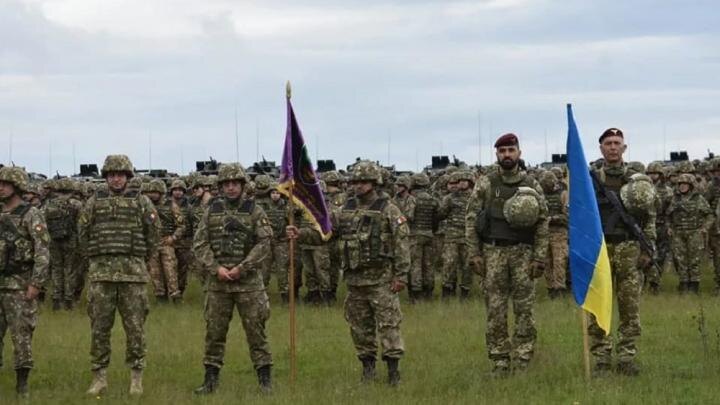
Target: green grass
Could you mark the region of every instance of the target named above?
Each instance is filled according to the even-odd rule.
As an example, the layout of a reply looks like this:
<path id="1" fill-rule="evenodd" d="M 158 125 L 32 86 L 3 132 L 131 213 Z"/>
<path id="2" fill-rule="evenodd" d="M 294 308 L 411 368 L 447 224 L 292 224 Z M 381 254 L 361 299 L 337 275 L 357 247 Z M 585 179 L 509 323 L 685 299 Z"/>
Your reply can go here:
<path id="1" fill-rule="evenodd" d="M 402 326 L 407 355 L 401 363 L 403 383 L 397 390 L 384 385 L 385 365 L 379 362 L 377 385 L 365 386 L 359 385 L 359 369 L 340 304 L 330 309 L 298 307 L 298 379 L 294 390 L 289 387 L 288 336 L 288 311 L 277 303 L 277 295 L 272 292 L 273 306 L 268 331 L 274 356 L 274 394 L 268 398 L 258 394 L 255 374 L 250 363 L 242 328 L 236 315 L 228 337 L 229 342 L 219 391 L 209 398 L 195 398 L 190 391 L 203 380 L 202 360 L 204 332 L 202 292 L 194 283 L 181 307 L 153 305 L 147 324 L 148 353 L 144 396 L 139 400 L 128 397 L 129 371 L 124 365 L 124 334 L 118 318 L 114 329 L 112 362 L 109 372 L 110 388 L 103 398 L 86 398 L 84 392 L 90 383 L 89 358 L 90 325 L 83 305 L 72 313 L 52 313 L 46 303 L 42 308 L 34 340 L 36 367 L 31 376 L 31 400 L 38 404 L 113 403 L 136 402 L 159 404 L 198 403 L 218 404 L 235 403 L 475 403 L 564 403 L 568 404 L 607 403 L 717 403 L 720 392 L 720 299 L 711 296 L 711 277 L 706 276 L 702 297 L 679 297 L 674 292 L 675 275 L 666 275 L 663 295 L 644 296 L 641 308 L 643 335 L 639 342 L 641 376 L 634 378 L 611 376 L 586 383 L 583 377 L 580 319 L 576 306 L 569 299 L 549 302 L 539 281 L 536 319 L 539 335 L 535 358 L 527 373 L 504 380 L 492 380 L 484 346 L 485 310 L 481 300 L 475 299 L 467 303 L 403 305 L 404 319 Z M 11 347 L 8 336 L 4 352 L 5 366 L 0 372 L 0 403 L 13 403 L 15 397 Z M 699 331 L 700 304 L 703 308 L 705 336 Z"/>

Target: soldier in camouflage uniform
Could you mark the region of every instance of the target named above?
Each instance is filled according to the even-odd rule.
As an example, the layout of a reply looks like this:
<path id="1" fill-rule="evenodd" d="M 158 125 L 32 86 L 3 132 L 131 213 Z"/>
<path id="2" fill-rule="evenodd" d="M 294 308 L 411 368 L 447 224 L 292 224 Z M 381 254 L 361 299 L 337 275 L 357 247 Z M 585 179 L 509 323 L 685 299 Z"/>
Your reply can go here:
<path id="1" fill-rule="evenodd" d="M 460 299 L 468 299 L 472 283 L 472 271 L 467 261 L 465 233 L 465 215 L 468 201 L 475 182 L 473 173 L 466 170 L 460 170 L 453 173 L 448 181 L 448 185 L 454 188 L 454 191 L 444 197 L 439 205 L 438 214 L 439 218 L 446 220 L 444 243 L 442 254 L 443 258 L 443 298 L 448 298 L 455 295 L 459 283 L 460 290 Z"/>
<path id="2" fill-rule="evenodd" d="M 131 369 L 130 395 L 139 395 L 143 393 L 142 378 L 145 363 L 146 347 L 144 325 L 149 310 L 146 288 L 149 279 L 146 263 L 155 253 L 159 240 L 159 224 L 157 211 L 148 198 L 134 191 L 126 191 L 128 180 L 134 176 L 134 168 L 126 155 L 108 155 L 105 160 L 101 173 L 108 187 L 99 189 L 86 203 L 79 217 L 79 250 L 89 261 L 88 280 L 90 284 L 88 290 L 88 312 L 91 322 L 91 357 L 93 380 L 86 394 L 96 396 L 107 389 L 107 369 L 110 361 L 111 345 L 111 334 L 116 312 L 121 316 L 127 339 L 126 363 Z"/>
<path id="3" fill-rule="evenodd" d="M 2 167 L 0 171 L 0 203 L 2 207 L 0 214 L 0 350 L 2 353 L 5 330 L 9 330 L 13 344 L 15 361 L 14 366 L 16 373 L 16 392 L 23 397 L 28 395 L 28 376 L 34 364 L 32 353 L 32 337 L 37 321 L 38 312 L 37 299 L 40 290 L 48 278 L 49 264 L 49 237 L 44 219 L 40 211 L 22 199 L 22 194 L 27 188 L 29 183 L 28 176 L 21 167 Z"/>
<path id="4" fill-rule="evenodd" d="M 522 371 L 527 368 L 533 356 L 537 334 L 534 317 L 535 290 L 534 279 L 542 276 L 547 255 L 548 237 L 548 213 L 540 185 L 519 167 L 520 153 L 518 137 L 513 134 L 504 134 L 495 143 L 498 166 L 489 170 L 487 175 L 478 182 L 468 202 L 466 218 L 466 238 L 471 262 L 486 274 L 482 274 L 487 312 L 486 344 L 489 358 L 493 363 L 493 376 L 506 377 L 512 368 Z M 507 322 L 508 302 L 512 298 L 515 325 L 512 341 L 509 335 Z"/>
<path id="5" fill-rule="evenodd" d="M 24 201 L 28 202 L 32 206 L 37 208 L 41 208 L 44 202 L 44 196 L 45 194 L 38 183 L 28 183 L 28 186 L 22 197 Z"/>
<path id="6" fill-rule="evenodd" d="M 671 243 L 674 257 L 678 266 L 677 271 L 679 278 L 678 290 L 681 294 L 689 291 L 698 295 L 700 280 L 700 261 L 704 254 L 709 231 L 713 228 L 714 222 L 713 212 L 705 199 L 700 192 L 694 190 L 695 184 L 695 178 L 690 174 L 681 174 L 677 181 L 677 190 L 667 211 L 670 227 Z"/>
<path id="7" fill-rule="evenodd" d="M 225 347 L 228 329 L 236 307 L 239 313 L 250 351 L 250 356 L 257 374 L 261 390 L 268 393 L 271 389 L 271 375 L 272 357 L 265 329 L 265 325 L 270 315 L 270 306 L 262 276 L 262 263 L 270 253 L 273 234 L 270 222 L 262 208 L 251 199 L 243 199 L 243 188 L 248 182 L 247 175 L 239 163 L 222 164 L 219 170 L 218 183 L 222 190 L 222 196 L 211 200 L 197 228 L 193 244 L 194 254 L 208 276 L 205 312 L 206 327 L 204 364 L 205 368 L 205 378 L 203 384 L 195 390 L 196 394 L 210 394 L 218 387 L 219 372 L 224 363 Z"/>
<path id="8" fill-rule="evenodd" d="M 300 243 L 299 245 L 300 255 L 302 263 L 302 268 L 305 275 L 305 282 L 307 289 L 305 301 L 311 304 L 321 304 L 332 305 L 335 294 L 330 283 L 331 262 L 330 259 L 330 242 L 325 242 L 319 245 Z M 296 215 L 297 221 L 301 229 L 312 229 L 311 223 L 307 220 L 298 208 Z"/>
<path id="9" fill-rule="evenodd" d="M 42 210 L 47 224 L 49 234 L 51 238 L 50 251 L 50 265 L 53 284 L 53 310 L 59 310 L 64 303 L 65 309 L 72 310 L 75 301 L 76 279 L 82 276 L 76 271 L 78 267 L 77 248 L 77 219 L 83 204 L 73 196 L 74 186 L 73 181 L 67 177 L 55 181 L 49 198 Z"/>
<path id="10" fill-rule="evenodd" d="M 288 212 L 287 206 L 285 202 L 276 191 L 272 179 L 267 175 L 260 175 L 255 178 L 256 189 L 255 192 L 255 202 L 261 207 L 268 217 L 272 228 L 274 237 L 271 244 L 271 254 L 269 254 L 263 263 L 262 273 L 265 286 L 269 288 L 271 273 L 275 272 L 278 279 L 278 289 L 284 302 L 288 302 L 288 282 L 287 277 L 288 255 L 288 245 L 285 233 L 285 228 L 287 224 Z M 275 198 L 271 197 L 272 192 L 278 194 Z"/>
<path id="11" fill-rule="evenodd" d="M 193 218 L 194 220 L 193 208 L 188 198 L 185 194 L 187 190 L 187 186 L 183 180 L 177 179 L 171 183 L 170 189 L 172 201 L 180 210 L 183 219 L 184 229 L 180 238 L 174 242 L 175 252 L 177 263 L 178 289 L 181 297 L 187 286 L 188 275 L 193 265 L 194 261 L 192 253 L 192 242 L 194 234 L 194 227 Z"/>
<path id="12" fill-rule="evenodd" d="M 425 173 L 414 174 L 412 180 L 412 193 L 415 198 L 415 207 L 413 220 L 410 224 L 411 234 L 411 267 L 409 275 L 409 293 L 412 299 L 422 298 L 426 300 L 432 300 L 435 281 L 433 261 L 433 232 L 437 224 L 439 203 L 428 191 L 430 180 Z"/>
<path id="13" fill-rule="evenodd" d="M 709 176 L 708 186 L 705 197 L 712 210 L 720 209 L 720 157 L 714 157 L 709 163 L 707 171 Z M 709 255 L 711 259 L 714 270 L 715 280 L 715 295 L 720 295 L 720 227 L 712 227 L 709 233 Z"/>
<path id="14" fill-rule="evenodd" d="M 177 260 L 175 252 L 175 243 L 182 239 L 185 232 L 185 219 L 180 209 L 172 198 L 166 198 L 167 191 L 165 183 L 159 179 L 155 179 L 148 183 L 143 185 L 142 191 L 153 203 L 157 212 L 161 231 L 160 232 L 161 239 L 156 254 L 152 255 L 147 263 L 153 285 L 155 298 L 159 302 L 167 302 L 169 298 L 175 303 L 179 303 L 183 296 L 179 289 L 177 269 Z"/>
<path id="15" fill-rule="evenodd" d="M 327 209 L 341 209 L 348 197 L 341 187 L 343 179 L 338 172 L 333 170 L 323 173 L 322 178 L 325 183 L 327 188 L 326 197 L 329 204 Z M 332 298 L 334 302 L 341 274 L 341 268 L 343 267 L 342 258 L 341 242 L 337 238 L 333 238 L 329 241 L 330 259 L 330 289 L 333 294 Z"/>
<path id="16" fill-rule="evenodd" d="M 438 222 L 433 243 L 434 257 L 434 268 L 438 269 L 442 272 L 443 264 L 443 257 L 442 253 L 444 249 L 445 234 L 447 226 L 447 220 L 439 217 L 438 214 Z M 456 188 L 456 184 L 449 184 L 448 182 L 450 175 L 448 174 L 440 175 L 434 185 L 433 196 L 438 202 L 442 201 L 445 196 L 454 192 Z"/>
<path id="17" fill-rule="evenodd" d="M 665 172 L 662 161 L 650 162 L 645 173 L 651 178 L 655 186 L 656 197 L 656 259 L 661 269 L 665 269 L 670 263 L 671 250 L 670 246 L 669 225 L 667 222 L 667 210 L 673 197 L 673 189 L 666 184 L 665 177 Z M 662 274 L 653 266 L 648 266 L 646 271 L 645 278 L 652 294 L 659 295 Z"/>
<path id="18" fill-rule="evenodd" d="M 545 273 L 545 277 L 549 298 L 554 299 L 560 297 L 566 292 L 566 280 L 568 261 L 568 194 L 553 171 L 545 171 L 539 177 L 539 182 L 543 190 L 548 207 L 549 221 L 549 242 L 548 255 Z"/>
<path id="19" fill-rule="evenodd" d="M 620 321 L 618 328 L 619 337 L 616 344 L 617 360 L 616 371 L 621 374 L 632 376 L 639 374 L 639 367 L 634 360 L 637 353 L 636 341 L 641 332 L 639 312 L 639 304 L 642 285 L 642 273 L 639 269 L 647 266 L 651 258 L 645 253 L 641 251 L 639 243 L 633 235 L 618 218 L 609 201 L 596 189 L 598 205 L 614 283 L 614 291 L 617 297 Z M 627 148 L 622 131 L 615 128 L 609 128 L 599 138 L 600 150 L 604 158 L 593 163 L 591 169 L 608 190 L 620 195 L 622 187 L 630 182 L 631 176 L 637 173 L 630 164 L 623 161 L 623 154 Z M 595 318 L 591 315 L 591 323 L 588 329 L 591 340 L 591 351 L 595 359 L 595 373 L 601 375 L 611 370 L 613 344 L 610 336 L 599 327 Z M 653 204 L 643 213 L 630 213 L 641 227 L 646 238 L 654 244 L 655 238 L 655 210 Z"/>
<path id="20" fill-rule="evenodd" d="M 410 251 L 409 230 L 406 219 L 398 207 L 390 200 L 379 196 L 375 188 L 382 180 L 380 168 L 372 162 L 361 161 L 354 166 L 351 180 L 356 196 L 348 199 L 341 211 L 333 211 L 333 228 L 342 242 L 345 259 L 345 278 L 348 288 L 348 295 L 345 302 L 345 318 L 349 324 L 357 355 L 363 365 L 362 381 L 369 382 L 374 379 L 376 358 L 378 350 L 378 338 L 382 347 L 382 358 L 388 365 L 388 384 L 394 386 L 400 383 L 399 361 L 405 351 L 400 332 L 400 325 L 402 318 L 398 293 L 404 289 L 410 264 Z M 321 235 L 313 230 L 293 227 L 287 227 L 288 236 L 306 243 L 322 243 Z"/>

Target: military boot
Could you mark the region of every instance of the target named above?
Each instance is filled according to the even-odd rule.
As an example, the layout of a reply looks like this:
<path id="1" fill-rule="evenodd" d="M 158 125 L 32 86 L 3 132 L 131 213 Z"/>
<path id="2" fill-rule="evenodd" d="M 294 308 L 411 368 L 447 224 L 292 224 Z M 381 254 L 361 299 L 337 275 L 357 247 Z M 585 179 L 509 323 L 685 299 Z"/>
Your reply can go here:
<path id="1" fill-rule="evenodd" d="M 616 367 L 616 373 L 627 376 L 636 376 L 640 374 L 640 370 L 636 363 L 633 360 L 629 361 L 619 362 Z"/>
<path id="2" fill-rule="evenodd" d="M 129 391 L 130 395 L 138 396 L 143 394 L 143 387 L 142 383 L 143 371 L 142 369 L 137 369 L 133 368 L 135 369 L 131 369 L 131 381 Z"/>
<path id="3" fill-rule="evenodd" d="M 287 293 L 282 293 L 280 294 L 281 298 L 281 302 L 286 305 L 289 304 L 289 294 Z"/>
<path id="4" fill-rule="evenodd" d="M 681 281 L 678 285 L 678 290 L 679 294 L 683 295 L 687 293 L 688 291 L 688 282 L 683 282 Z"/>
<path id="5" fill-rule="evenodd" d="M 334 291 L 330 290 L 326 290 L 321 292 L 322 303 L 327 306 L 332 306 L 335 302 L 336 300 Z"/>
<path id="6" fill-rule="evenodd" d="M 492 378 L 499 379 L 506 378 L 510 375 L 510 371 L 509 362 L 505 360 L 496 361 L 491 372 Z"/>
<path id="7" fill-rule="evenodd" d="M 433 296 L 433 287 L 431 286 L 426 286 L 424 287 L 423 288 L 423 296 L 425 300 L 430 301 L 432 300 Z"/>
<path id="8" fill-rule="evenodd" d="M 470 296 L 470 292 L 469 289 L 464 288 L 460 288 L 460 301 L 466 301 L 468 300 Z"/>
<path id="9" fill-rule="evenodd" d="M 365 357 L 360 359 L 362 363 L 363 368 L 362 373 L 361 382 L 365 383 L 369 383 L 373 381 L 375 377 L 375 366 L 376 360 L 372 357 Z"/>
<path id="10" fill-rule="evenodd" d="M 220 368 L 210 365 L 205 365 L 205 375 L 203 384 L 194 390 L 194 394 L 199 395 L 205 395 L 213 393 L 217 388 L 219 384 L 219 376 Z"/>
<path id="11" fill-rule="evenodd" d="M 650 282 L 649 286 L 649 290 L 652 295 L 659 295 L 660 291 L 660 285 L 656 282 Z"/>
<path id="12" fill-rule="evenodd" d="M 611 365 L 610 363 L 602 362 L 596 362 L 593 369 L 592 373 L 593 377 L 603 377 L 608 375 L 611 371 Z"/>
<path id="13" fill-rule="evenodd" d="M 59 299 L 53 299 L 52 310 L 54 311 L 58 311 L 62 309 L 62 301 Z"/>
<path id="14" fill-rule="evenodd" d="M 263 394 L 269 394 L 272 392 L 271 369 L 271 365 L 266 365 L 257 369 L 256 371 L 258 378 L 259 388 Z"/>
<path id="15" fill-rule="evenodd" d="M 100 368 L 102 369 L 93 370 L 93 379 L 90 387 L 86 392 L 88 395 L 95 396 L 101 395 L 108 387 L 107 378 L 107 370 L 104 368 Z"/>
<path id="16" fill-rule="evenodd" d="M 71 299 L 64 301 L 64 306 L 65 310 L 70 311 L 72 311 L 74 308 L 75 302 Z"/>
<path id="17" fill-rule="evenodd" d="M 700 294 L 700 286 L 698 281 L 692 281 L 688 283 L 688 291 L 693 294 L 698 295 Z"/>
<path id="18" fill-rule="evenodd" d="M 450 299 L 456 295 L 455 288 L 443 286 L 442 291 L 442 297 L 443 301 L 449 301 Z"/>
<path id="19" fill-rule="evenodd" d="M 399 359 L 392 358 L 388 358 L 384 361 L 386 361 L 388 372 L 388 384 L 393 387 L 398 386 L 400 383 Z"/>
<path id="20" fill-rule="evenodd" d="M 21 368 L 16 370 L 16 393 L 21 397 L 27 397 L 29 394 L 28 383 L 28 379 L 30 371 L 30 368 Z"/>

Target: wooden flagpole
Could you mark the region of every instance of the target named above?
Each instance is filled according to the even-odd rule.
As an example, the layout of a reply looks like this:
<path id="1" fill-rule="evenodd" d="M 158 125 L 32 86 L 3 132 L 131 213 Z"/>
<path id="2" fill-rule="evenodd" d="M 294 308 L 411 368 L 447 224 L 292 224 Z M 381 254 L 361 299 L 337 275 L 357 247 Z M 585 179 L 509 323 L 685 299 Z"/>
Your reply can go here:
<path id="1" fill-rule="evenodd" d="M 586 311 L 581 307 L 579 307 L 579 312 L 581 317 L 581 321 L 583 337 L 583 354 L 584 366 L 585 378 L 588 383 L 591 379 L 590 352 L 589 345 L 588 322 L 588 316 Z"/>
<path id="2" fill-rule="evenodd" d="M 296 239 L 289 239 L 289 269 L 288 273 L 289 303 L 289 322 L 290 346 L 289 350 L 290 354 L 290 386 L 294 387 L 297 375 L 296 352 L 296 317 L 295 274 L 295 259 Z M 291 227 L 295 225 L 294 216 L 295 206 L 293 198 L 294 192 L 293 179 L 289 188 L 289 204 L 288 223 Z M 286 96 L 289 101 L 291 97 L 291 86 L 289 80 L 286 85 Z"/>

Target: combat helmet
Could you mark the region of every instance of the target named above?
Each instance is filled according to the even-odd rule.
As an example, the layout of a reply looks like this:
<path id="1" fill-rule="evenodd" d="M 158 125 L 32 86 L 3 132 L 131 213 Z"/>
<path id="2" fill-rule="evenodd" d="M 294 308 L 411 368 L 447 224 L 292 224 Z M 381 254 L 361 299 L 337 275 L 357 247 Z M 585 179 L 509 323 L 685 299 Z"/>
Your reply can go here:
<path id="1" fill-rule="evenodd" d="M 677 163 L 675 167 L 677 168 L 678 173 L 694 173 L 695 171 L 695 165 L 690 161 L 682 161 Z"/>
<path id="2" fill-rule="evenodd" d="M 553 171 L 547 170 L 549 171 L 543 171 L 539 176 L 538 181 L 545 192 L 550 192 L 554 190 L 557 185 L 558 181 L 557 177 Z"/>
<path id="3" fill-rule="evenodd" d="M 379 185 L 382 184 L 382 172 L 378 166 L 378 165 L 370 161 L 361 161 L 356 163 L 352 171 L 351 181 L 355 182 L 362 181 L 369 181 Z"/>
<path id="4" fill-rule="evenodd" d="M 76 191 L 76 189 L 73 180 L 67 177 L 63 177 L 65 178 L 56 179 L 54 182 L 54 189 L 55 191 L 64 192 L 71 192 Z"/>
<path id="5" fill-rule="evenodd" d="M 167 188 L 165 182 L 159 179 L 154 179 L 147 183 L 143 184 L 142 191 L 145 192 L 158 192 L 163 197 L 167 192 Z"/>
<path id="6" fill-rule="evenodd" d="M 412 186 L 412 178 L 408 175 L 404 175 L 398 177 L 395 182 L 395 185 L 402 186 L 404 186 L 408 191 L 411 190 Z"/>
<path id="7" fill-rule="evenodd" d="M 141 177 L 134 177 L 128 181 L 127 188 L 130 190 L 141 190 L 143 184 L 142 179 Z"/>
<path id="8" fill-rule="evenodd" d="M 676 182 L 679 186 L 679 184 L 684 183 L 691 185 L 693 187 L 695 187 L 695 182 L 696 184 L 695 178 L 696 177 L 691 174 L 687 173 L 682 173 L 684 174 L 680 174 L 676 180 Z"/>
<path id="9" fill-rule="evenodd" d="M 715 158 L 711 159 L 708 167 L 708 171 L 712 172 L 713 171 L 720 171 L 720 157 L 713 157 Z"/>
<path id="10" fill-rule="evenodd" d="M 537 223 L 540 213 L 540 196 L 537 191 L 529 187 L 519 187 L 514 195 L 505 202 L 503 208 L 503 213 L 505 218 L 512 228 L 519 229 L 531 228 Z"/>
<path id="11" fill-rule="evenodd" d="M 272 179 L 270 176 L 263 174 L 255 177 L 254 181 L 255 185 L 255 190 L 262 192 L 267 190 L 271 187 Z"/>
<path id="12" fill-rule="evenodd" d="M 170 188 L 170 190 L 176 189 L 178 188 L 183 190 L 184 191 L 185 191 L 187 190 L 187 186 L 185 182 L 183 180 L 179 179 L 176 179 L 172 181 Z"/>
<path id="13" fill-rule="evenodd" d="M 108 173 L 113 172 L 124 172 L 128 178 L 132 178 L 134 175 L 134 168 L 128 156 L 124 155 L 108 155 L 105 160 L 104 164 L 101 170 L 101 175 L 103 178 L 107 177 Z"/>
<path id="14" fill-rule="evenodd" d="M 16 190 L 16 194 L 20 194 L 24 192 L 28 189 L 29 183 L 29 178 L 26 172 L 23 168 L 19 167 L 6 167 L 8 166 L 0 168 L 0 181 L 4 181 L 13 185 Z"/>
<path id="15" fill-rule="evenodd" d="M 245 171 L 243 167 L 238 163 L 227 163 L 220 166 L 218 173 L 217 181 L 217 185 L 220 185 L 225 182 L 234 180 L 239 181 L 243 183 L 247 183 L 248 179 Z"/>
<path id="16" fill-rule="evenodd" d="M 664 166 L 662 162 L 660 161 L 654 161 L 650 163 L 649 163 L 646 170 L 646 174 L 655 174 L 664 175 Z"/>
<path id="17" fill-rule="evenodd" d="M 426 173 L 416 173 L 411 176 L 412 184 L 413 184 L 413 188 L 424 188 L 429 186 L 430 184 L 430 180 Z"/>
<path id="18" fill-rule="evenodd" d="M 633 214 L 638 215 L 645 215 L 649 210 L 655 206 L 656 201 L 655 188 L 651 179 L 646 174 L 636 173 L 630 177 L 629 182 L 621 187 L 620 194 L 621 199 L 625 207 Z"/>
<path id="19" fill-rule="evenodd" d="M 333 170 L 334 171 L 329 171 L 322 174 L 322 180 L 326 182 L 327 185 L 329 185 L 333 186 L 338 184 L 341 183 L 342 179 L 340 175 L 337 171 Z"/>

